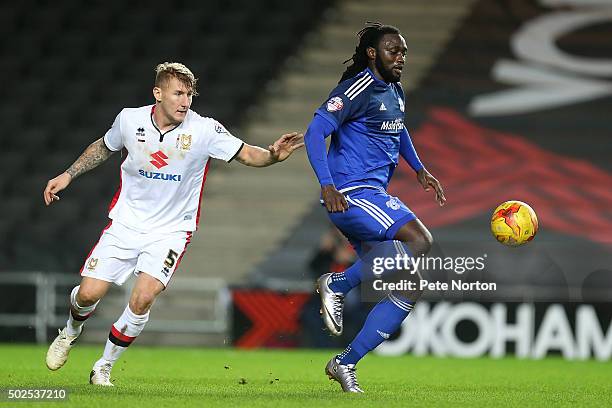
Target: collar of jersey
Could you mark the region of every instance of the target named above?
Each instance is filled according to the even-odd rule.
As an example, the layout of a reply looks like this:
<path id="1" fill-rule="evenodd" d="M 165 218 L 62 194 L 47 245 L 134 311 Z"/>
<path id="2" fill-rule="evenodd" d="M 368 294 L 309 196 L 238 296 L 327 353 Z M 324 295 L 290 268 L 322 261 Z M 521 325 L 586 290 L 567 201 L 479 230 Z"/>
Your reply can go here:
<path id="1" fill-rule="evenodd" d="M 183 124 L 184 121 L 180 123 L 174 127 L 162 133 L 160 129 L 157 126 L 153 118 L 153 115 L 155 111 L 156 107 L 156 105 L 152 105 L 151 111 L 150 112 L 150 116 L 151 122 L 153 126 L 157 131 L 158 132 L 160 137 L 159 142 L 163 142 L 163 140 L 164 136 L 170 132 L 171 132 L 176 129 Z"/>
<path id="2" fill-rule="evenodd" d="M 374 80 L 377 83 L 381 85 L 386 87 L 391 86 L 391 83 L 387 83 L 384 81 L 378 78 L 377 77 L 370 69 L 368 66 L 365 70 Z"/>

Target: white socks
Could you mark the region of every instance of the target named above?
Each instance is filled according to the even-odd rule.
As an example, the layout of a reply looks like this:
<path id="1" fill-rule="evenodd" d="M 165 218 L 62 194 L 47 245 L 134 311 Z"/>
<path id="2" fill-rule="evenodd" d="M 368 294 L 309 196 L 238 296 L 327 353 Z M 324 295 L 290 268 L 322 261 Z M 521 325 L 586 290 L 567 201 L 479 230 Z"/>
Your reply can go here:
<path id="1" fill-rule="evenodd" d="M 95 363 L 95 366 L 101 365 L 107 363 L 113 364 L 142 331 L 149 318 L 149 312 L 143 315 L 138 315 L 132 312 L 128 304 L 120 317 L 111 327 L 102 358 Z"/>
<path id="2" fill-rule="evenodd" d="M 76 286 L 72 291 L 70 295 L 70 312 L 66 327 L 66 334 L 72 337 L 80 335 L 84 323 L 94 311 L 99 302 L 99 301 L 90 306 L 80 306 L 75 299 L 80 286 Z"/>

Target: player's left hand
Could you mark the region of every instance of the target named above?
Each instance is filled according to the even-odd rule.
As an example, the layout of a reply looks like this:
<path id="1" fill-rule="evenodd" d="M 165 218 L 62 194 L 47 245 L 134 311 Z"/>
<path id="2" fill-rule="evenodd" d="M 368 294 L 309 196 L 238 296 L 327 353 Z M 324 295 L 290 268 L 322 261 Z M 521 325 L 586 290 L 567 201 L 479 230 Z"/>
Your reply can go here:
<path id="1" fill-rule="evenodd" d="M 286 159 L 296 150 L 304 146 L 303 138 L 303 134 L 295 132 L 291 132 L 293 133 L 285 134 L 271 145 L 268 148 L 273 159 L 278 162 L 284 161 Z"/>
<path id="2" fill-rule="evenodd" d="M 424 168 L 423 168 L 417 172 L 417 179 L 422 186 L 428 192 L 432 186 L 436 193 L 436 200 L 441 207 L 445 204 L 446 200 L 443 189 L 439 181 Z"/>

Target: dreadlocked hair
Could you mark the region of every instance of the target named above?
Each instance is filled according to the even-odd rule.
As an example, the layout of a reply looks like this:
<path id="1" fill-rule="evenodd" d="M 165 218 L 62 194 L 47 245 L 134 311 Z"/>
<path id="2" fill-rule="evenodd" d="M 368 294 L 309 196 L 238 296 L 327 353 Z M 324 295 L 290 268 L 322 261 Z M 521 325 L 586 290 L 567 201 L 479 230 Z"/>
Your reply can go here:
<path id="1" fill-rule="evenodd" d="M 342 63 L 345 64 L 352 60 L 353 63 L 346 68 L 339 82 L 341 82 L 352 77 L 367 68 L 368 64 L 368 58 L 366 52 L 367 48 L 370 47 L 377 48 L 380 39 L 386 34 L 401 34 L 399 29 L 390 25 L 384 25 L 378 22 L 372 22 L 368 21 L 365 27 L 358 32 L 359 42 L 352 57 Z"/>

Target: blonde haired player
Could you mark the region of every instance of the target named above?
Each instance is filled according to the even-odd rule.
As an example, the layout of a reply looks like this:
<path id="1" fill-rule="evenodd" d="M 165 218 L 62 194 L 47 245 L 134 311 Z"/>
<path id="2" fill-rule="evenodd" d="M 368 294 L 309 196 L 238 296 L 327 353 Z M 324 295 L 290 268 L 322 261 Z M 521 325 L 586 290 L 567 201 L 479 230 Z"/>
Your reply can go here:
<path id="1" fill-rule="evenodd" d="M 112 386 L 110 375 L 114 363 L 141 332 L 149 318 L 149 311 L 155 299 L 167 285 L 179 264 L 199 220 L 201 196 L 211 157 L 229 162 L 234 159 L 247 166 L 262 167 L 283 161 L 302 145 L 302 134 L 293 133 L 285 134 L 266 149 L 247 144 L 232 135 L 216 120 L 199 115 L 190 109 L 196 90 L 197 80 L 189 69 L 180 63 L 164 63 L 157 66 L 153 94 L 155 101 L 154 105 L 123 109 L 105 135 L 91 144 L 66 171 L 48 182 L 43 193 L 46 206 L 60 199 L 56 194 L 68 186 L 73 179 L 103 163 L 115 152 L 125 149 L 128 153 L 121 166 L 121 184 L 110 205 L 109 214 L 110 222 L 88 256 L 81 270 L 82 280 L 70 293 L 70 313 L 67 323 L 50 346 L 46 358 L 47 367 L 52 371 L 61 368 L 67 360 L 69 352 L 82 330 L 83 324 L 93 311 L 112 283 L 121 285 L 134 273 L 137 277 L 129 302 L 121 316 L 111 327 L 102 357 L 94 363 L 90 376 L 90 384 Z"/>

